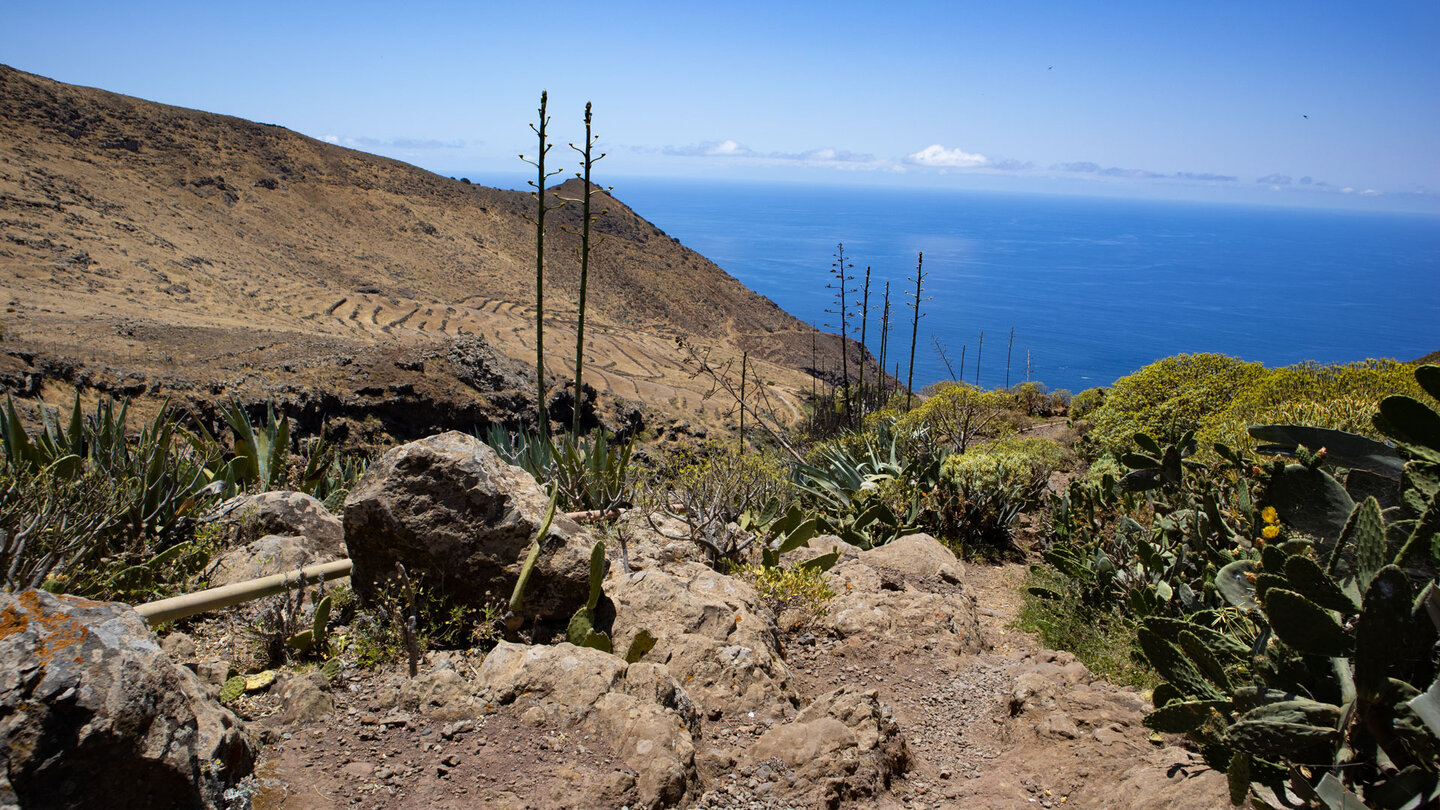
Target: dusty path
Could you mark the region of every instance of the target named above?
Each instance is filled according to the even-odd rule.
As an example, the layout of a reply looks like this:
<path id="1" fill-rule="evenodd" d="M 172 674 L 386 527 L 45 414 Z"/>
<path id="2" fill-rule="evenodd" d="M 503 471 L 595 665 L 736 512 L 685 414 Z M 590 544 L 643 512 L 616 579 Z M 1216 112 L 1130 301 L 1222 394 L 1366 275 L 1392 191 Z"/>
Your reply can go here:
<path id="1" fill-rule="evenodd" d="M 1024 564 L 967 565 L 964 582 L 974 596 L 988 650 L 956 659 L 922 649 L 907 649 L 903 639 L 892 645 L 853 646 L 818 643 L 793 651 L 789 662 L 803 692 L 812 694 L 848 681 L 877 689 L 909 741 L 911 768 L 886 794 L 861 807 L 887 808 L 1192 808 L 1227 807 L 1224 776 L 1207 769 L 1194 754 L 1176 746 L 1178 739 L 1153 740 L 1140 721 L 1150 704 L 1134 691 L 1096 680 L 1071 655 L 1042 649 L 1036 637 L 1011 627 L 1020 611 Z M 694 807 L 715 810 L 735 808 L 773 810 L 795 806 L 748 793 L 743 772 L 735 785 L 708 792 Z"/>
<path id="2" fill-rule="evenodd" d="M 877 691 L 908 743 L 909 769 L 876 796 L 846 801 L 840 806 L 881 810 L 940 808 L 1225 808 L 1225 780 L 1172 740 L 1155 739 L 1140 722 L 1150 704 L 1138 693 L 1096 680 L 1070 655 L 1041 649 L 1035 638 L 1010 626 L 1020 610 L 1023 564 L 965 565 L 964 589 L 975 597 L 982 641 L 979 652 L 961 655 L 911 637 L 841 639 L 799 631 L 785 637 L 785 658 L 799 694 L 809 698 L 846 684 Z M 634 783 L 609 740 L 513 707 L 490 707 L 446 716 L 447 694 L 412 695 L 423 711 L 400 711 L 400 693 L 410 688 L 400 670 L 350 673 L 332 692 L 334 709 L 314 718 L 284 719 L 280 695 L 263 696 L 246 709 L 266 737 L 268 753 L 259 770 L 253 807 L 310 810 L 325 808 L 619 808 L 632 800 Z M 824 806 L 794 798 L 783 786 L 783 768 L 766 762 L 710 768 L 702 792 L 680 806 L 704 810 L 770 810 Z M 764 731 L 741 722 L 705 723 L 696 747 L 703 760 L 708 747 Z M 430 655 L 422 667 L 453 670 L 456 683 L 474 678 L 482 657 L 476 652 Z M 427 690 L 444 684 L 431 678 Z"/>

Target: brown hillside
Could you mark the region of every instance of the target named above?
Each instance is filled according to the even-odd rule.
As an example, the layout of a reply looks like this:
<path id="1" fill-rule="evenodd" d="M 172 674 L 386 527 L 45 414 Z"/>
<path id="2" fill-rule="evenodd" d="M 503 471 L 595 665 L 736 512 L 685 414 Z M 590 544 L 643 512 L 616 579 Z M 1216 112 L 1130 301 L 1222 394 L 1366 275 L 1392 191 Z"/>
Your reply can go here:
<path id="1" fill-rule="evenodd" d="M 4 339 L 0 375 L 13 390 L 55 398 L 73 382 L 124 393 L 256 401 L 271 395 L 313 415 L 376 412 L 401 435 L 525 410 L 524 361 L 533 362 L 534 257 L 529 195 L 453 181 L 396 161 L 335 146 L 274 126 L 72 86 L 0 66 L 0 288 Z M 675 337 L 712 347 L 717 357 L 763 357 L 759 374 L 791 408 L 809 381 L 799 370 L 810 364 L 811 329 L 613 199 L 597 195 L 603 241 L 592 257 L 587 383 L 674 414 L 718 407 L 720 401 L 700 402 L 708 387 L 679 362 Z M 562 381 L 572 365 L 578 277 L 577 238 L 560 228 L 579 225 L 578 205 L 551 213 L 547 241 L 547 371 Z M 558 189 L 567 197 L 580 192 L 578 179 Z"/>

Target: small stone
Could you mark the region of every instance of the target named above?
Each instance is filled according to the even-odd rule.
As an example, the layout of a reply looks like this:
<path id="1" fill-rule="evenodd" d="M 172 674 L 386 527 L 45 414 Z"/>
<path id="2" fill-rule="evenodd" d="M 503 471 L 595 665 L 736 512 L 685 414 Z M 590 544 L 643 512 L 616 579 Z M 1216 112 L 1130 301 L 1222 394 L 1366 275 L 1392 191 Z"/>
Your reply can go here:
<path id="1" fill-rule="evenodd" d="M 193 660 L 196 654 L 196 646 L 192 638 L 183 632 L 173 632 L 161 640 L 160 647 L 176 662 L 185 662 Z"/>
<path id="2" fill-rule="evenodd" d="M 370 763 L 364 762 L 353 762 L 344 766 L 343 773 L 347 776 L 354 778 L 360 779 L 368 777 L 375 773 L 375 769 Z"/>

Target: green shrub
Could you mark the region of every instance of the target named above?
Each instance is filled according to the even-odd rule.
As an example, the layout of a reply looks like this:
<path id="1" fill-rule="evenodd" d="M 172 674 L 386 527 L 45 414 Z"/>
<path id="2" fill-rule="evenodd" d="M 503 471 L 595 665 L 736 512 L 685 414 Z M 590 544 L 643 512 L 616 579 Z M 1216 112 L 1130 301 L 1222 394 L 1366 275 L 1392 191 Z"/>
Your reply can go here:
<path id="1" fill-rule="evenodd" d="M 1050 408 L 1050 398 L 1042 384 L 1035 382 L 1024 382 L 1010 388 L 1008 392 L 1014 400 L 1016 409 L 1030 416 L 1048 415 Z"/>
<path id="2" fill-rule="evenodd" d="M 1162 679 L 1144 724 L 1158 732 L 1188 734 L 1208 765 L 1227 774 L 1232 803 L 1271 806 L 1420 807 L 1440 801 L 1440 707 L 1434 658 L 1440 535 L 1440 416 L 1432 403 L 1440 393 L 1440 366 L 1410 370 L 1425 394 L 1386 396 L 1372 425 L 1389 443 L 1325 428 L 1281 424 L 1256 433 L 1294 459 L 1265 462 L 1246 449 L 1214 448 L 1215 462 L 1198 461 L 1193 436 L 1164 447 L 1142 434 L 1119 460 L 1132 470 L 1117 487 L 1098 489 L 1077 481 L 1051 504 L 1053 545 L 1029 583 L 1028 621 L 1052 643 L 1080 650 L 1099 643 L 1085 636 L 1091 626 L 1130 626 L 1143 657 Z M 1336 368 L 1305 365 L 1267 372 L 1224 407 L 1252 415 L 1259 409 L 1325 407 L 1332 401 L 1368 397 L 1397 383 L 1393 364 L 1370 361 Z M 1357 470 L 1369 472 L 1364 491 L 1347 488 Z M 1381 499 L 1400 505 L 1382 510 Z"/>
<path id="3" fill-rule="evenodd" d="M 737 570 L 734 574 L 752 585 L 763 603 L 773 612 L 777 619 L 789 625 L 781 630 L 797 630 L 813 624 L 827 614 L 826 604 L 835 594 L 828 586 L 819 568 L 799 566 L 784 568 L 777 566 L 747 566 Z"/>
<path id="4" fill-rule="evenodd" d="M 1381 439 L 1371 420 L 1381 400 L 1388 396 L 1404 394 L 1435 405 L 1414 380 L 1413 367 L 1389 360 L 1370 359 L 1342 365 L 1301 364 L 1269 370 L 1251 384 L 1238 391 L 1233 399 L 1196 431 L 1202 449 L 1220 441 L 1236 449 L 1255 446 L 1246 431 L 1247 426 L 1267 424 L 1295 424 L 1343 430 Z"/>
<path id="5" fill-rule="evenodd" d="M 56 475 L 51 467 L 41 471 L 6 469 L 0 473 L 0 584 L 7 591 L 41 587 L 52 590 L 91 594 L 100 589 L 105 579 L 101 569 L 107 558 L 123 550 L 114 547 L 126 495 L 122 483 L 95 472 L 71 477 Z"/>
<path id="6" fill-rule="evenodd" d="M 671 539 L 687 539 L 700 545 L 711 562 L 734 558 L 747 549 L 751 538 L 731 525 L 748 510 L 759 510 L 772 503 L 782 512 L 794 498 L 787 465 L 770 453 L 749 451 L 737 443 L 713 441 L 706 444 L 698 456 L 688 459 L 677 454 L 656 470 L 641 491 L 641 500 L 647 517 L 657 513 L 675 519 L 685 526 L 685 536 L 668 535 L 652 520 L 652 528 Z"/>
<path id="7" fill-rule="evenodd" d="M 1049 412 L 1045 415 L 1062 415 L 1068 413 L 1072 397 L 1071 392 L 1067 389 L 1058 389 L 1050 394 Z"/>
<path id="8" fill-rule="evenodd" d="M 1045 481 L 1063 460 L 1064 452 L 1058 442 L 1043 438 L 1025 438 L 1021 439 L 1004 439 L 985 444 L 966 453 L 950 455 L 941 465 L 940 478 L 942 484 L 967 491 L 1005 487 L 1022 484 L 1035 488 L 1043 487 Z"/>
<path id="9" fill-rule="evenodd" d="M 1038 633 L 1044 647 L 1072 652 L 1092 673 L 1109 681 L 1145 689 L 1155 687 L 1161 680 L 1138 654 L 1137 629 L 1135 623 L 1106 610 L 1087 605 L 1078 600 L 1076 584 L 1051 567 L 1035 567 L 1028 573 L 1022 607 L 1015 626 L 1020 630 Z"/>
<path id="10" fill-rule="evenodd" d="M 1082 391 L 1072 396 L 1069 401 L 1070 416 L 1074 418 L 1086 418 L 1096 409 L 1103 404 L 1107 389 L 1099 387 L 1094 387 Z"/>
<path id="11" fill-rule="evenodd" d="M 1412 378 L 1413 367 L 1388 360 L 1367 360 L 1341 365 L 1302 364 L 1272 369 L 1214 353 L 1165 358 L 1117 381 L 1096 408 L 1086 412 L 1089 391 L 1076 396 L 1075 415 L 1089 414 L 1093 427 L 1088 437 L 1104 449 L 1116 454 L 1123 452 L 1136 432 L 1143 432 L 1163 443 L 1173 442 L 1186 432 L 1194 430 L 1202 455 L 1207 456 L 1217 441 L 1239 450 L 1255 446 L 1244 430 L 1256 424 L 1301 424 L 1345 430 L 1373 437 L 1378 436 L 1370 420 L 1381 399 L 1401 393 L 1432 403 Z"/>
<path id="12" fill-rule="evenodd" d="M 1219 354 L 1205 353 L 1165 358 L 1117 380 L 1107 393 L 1102 404 L 1088 415 L 1094 427 L 1088 435 L 1103 447 L 1116 453 L 1123 452 L 1137 432 L 1144 432 L 1162 443 L 1173 443 L 1187 432 L 1197 430 L 1205 419 L 1222 410 L 1237 396 L 1265 374 L 1264 366 Z"/>
<path id="13" fill-rule="evenodd" d="M 938 531 L 947 539 L 964 543 L 976 543 L 990 548 L 1007 549 L 1012 547 L 1011 526 L 1020 513 L 1035 504 L 1050 475 L 1063 459 L 1064 453 L 1059 444 L 1050 439 L 1030 438 L 996 441 L 965 453 L 949 455 L 940 466 L 938 482 L 930 500 Z"/>
<path id="14" fill-rule="evenodd" d="M 895 426 L 897 433 L 908 438 L 907 455 L 938 458 L 952 452 L 963 453 L 973 444 L 984 439 L 998 438 L 1014 432 L 1017 413 L 1013 396 L 1001 391 L 984 391 L 967 384 L 953 381 L 937 384 L 928 399 L 900 419 Z"/>

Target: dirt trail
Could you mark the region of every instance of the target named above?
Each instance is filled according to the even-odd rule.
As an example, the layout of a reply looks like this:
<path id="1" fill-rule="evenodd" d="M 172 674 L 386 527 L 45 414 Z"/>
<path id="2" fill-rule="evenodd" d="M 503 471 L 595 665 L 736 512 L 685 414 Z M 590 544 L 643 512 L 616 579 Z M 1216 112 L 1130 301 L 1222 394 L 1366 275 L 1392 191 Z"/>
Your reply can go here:
<path id="1" fill-rule="evenodd" d="M 910 770 L 879 795 L 842 806 L 880 810 L 943 808 L 1225 808 L 1225 780 L 1172 740 L 1154 739 L 1139 721 L 1150 704 L 1136 692 L 1095 680 L 1069 654 L 1043 650 L 1034 637 L 1010 627 L 1020 610 L 1023 564 L 967 565 L 965 586 L 977 599 L 985 650 L 960 657 L 905 638 L 859 644 L 801 633 L 786 638 L 786 659 L 801 695 L 815 696 L 844 683 L 877 690 L 909 742 Z M 247 708 L 267 738 L 268 757 L 259 770 L 255 809 L 318 810 L 325 808 L 486 808 L 619 807 L 631 796 L 610 742 L 501 707 L 478 717 L 444 719 L 398 711 L 386 693 L 405 688 L 400 670 L 356 674 L 332 692 L 336 708 L 325 717 L 297 724 L 279 722 L 280 700 L 272 695 Z M 763 766 L 733 766 L 706 780 L 703 791 L 681 806 L 703 810 L 774 810 L 807 807 L 771 790 Z M 473 677 L 482 658 L 478 653 L 440 653 L 421 666 L 452 669 L 462 678 Z M 717 726 L 703 732 L 704 738 L 734 734 Z"/>
<path id="2" fill-rule="evenodd" d="M 793 652 L 788 661 L 803 693 L 812 694 L 848 681 L 879 690 L 881 700 L 892 707 L 910 746 L 911 767 L 887 794 L 860 806 L 885 810 L 892 808 L 1080 808 L 1087 810 L 1130 808 L 1227 808 L 1224 776 L 1207 768 L 1175 738 L 1155 739 L 1139 722 L 1150 703 L 1136 692 L 1093 679 L 1070 654 L 1043 649 L 1035 636 L 1012 628 L 1023 602 L 1020 592 L 1025 564 L 967 565 L 964 584 L 975 595 L 987 651 L 953 659 L 908 647 L 904 639 L 874 646 L 817 644 Z M 794 806 L 751 794 L 741 785 L 710 791 L 694 806 L 708 810 L 777 810 Z"/>

